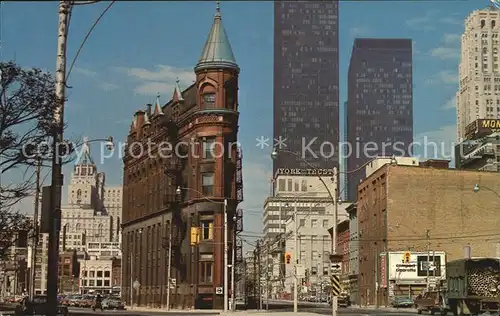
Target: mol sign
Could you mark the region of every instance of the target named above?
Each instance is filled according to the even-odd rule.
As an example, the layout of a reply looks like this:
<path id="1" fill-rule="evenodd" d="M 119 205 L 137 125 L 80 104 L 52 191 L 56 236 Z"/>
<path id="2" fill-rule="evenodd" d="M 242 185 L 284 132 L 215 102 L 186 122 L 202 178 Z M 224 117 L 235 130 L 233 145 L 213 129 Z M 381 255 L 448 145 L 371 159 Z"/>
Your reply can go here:
<path id="1" fill-rule="evenodd" d="M 389 252 L 388 273 L 389 280 L 399 281 L 414 280 L 422 280 L 424 283 L 427 276 L 427 270 L 429 270 L 429 276 L 444 277 L 445 269 L 445 252 L 434 252 L 434 257 L 432 251 L 429 257 L 427 252 Z"/>

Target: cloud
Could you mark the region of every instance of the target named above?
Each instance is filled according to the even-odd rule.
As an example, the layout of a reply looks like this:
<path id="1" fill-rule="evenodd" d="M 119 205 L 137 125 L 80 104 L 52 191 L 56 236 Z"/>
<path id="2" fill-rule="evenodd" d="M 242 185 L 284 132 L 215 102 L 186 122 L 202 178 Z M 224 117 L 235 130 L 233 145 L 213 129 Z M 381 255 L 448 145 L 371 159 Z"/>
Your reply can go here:
<path id="1" fill-rule="evenodd" d="M 443 110 L 456 109 L 456 96 L 452 96 L 446 101 L 442 108 Z"/>
<path id="2" fill-rule="evenodd" d="M 137 81 L 137 87 L 134 89 L 135 93 L 149 95 L 159 93 L 173 93 L 173 91 L 176 80 L 179 80 L 181 85 L 188 86 L 192 84 L 195 79 L 195 75 L 192 69 L 188 68 L 178 68 L 166 65 L 156 65 L 154 70 L 150 70 L 143 68 L 112 67 L 116 71 L 125 74 Z"/>
<path id="3" fill-rule="evenodd" d="M 254 216 L 244 216 L 244 223 L 245 231 L 261 232 L 263 227 L 262 216 L 259 216 L 259 210 L 263 210 L 265 200 L 271 193 L 272 164 L 270 157 L 267 155 L 262 155 L 251 151 L 251 154 L 243 155 L 243 170 L 244 192 L 244 201 L 241 206 L 244 211 L 247 210 Z"/>
<path id="4" fill-rule="evenodd" d="M 349 32 L 351 37 L 359 37 L 366 36 L 370 34 L 370 29 L 365 27 L 354 27 L 349 30 Z"/>
<path id="5" fill-rule="evenodd" d="M 406 25 L 410 28 L 416 30 L 425 31 L 429 31 L 435 29 L 435 27 L 430 23 L 434 21 L 435 14 L 439 13 L 435 10 L 429 10 L 422 16 L 413 18 L 406 21 Z"/>
<path id="6" fill-rule="evenodd" d="M 443 42 L 446 44 L 454 44 L 459 43 L 461 39 L 461 35 L 459 34 L 449 34 L 449 33 L 444 35 Z"/>
<path id="7" fill-rule="evenodd" d="M 435 158 L 436 159 L 446 159 L 454 161 L 454 147 L 456 142 L 457 130 L 456 124 L 442 126 L 437 129 L 424 132 L 415 135 L 414 150 L 414 156 L 418 157 L 422 160 Z"/>
<path id="8" fill-rule="evenodd" d="M 73 71 L 80 74 L 91 77 L 97 77 L 97 72 L 87 69 L 76 67 L 72 69 L 74 70 Z"/>
<path id="9" fill-rule="evenodd" d="M 457 72 L 448 70 L 443 70 L 427 78 L 426 83 L 428 84 L 437 85 L 441 84 L 454 85 L 458 84 L 458 76 Z"/>
<path id="10" fill-rule="evenodd" d="M 73 70 L 76 74 L 80 74 L 87 77 L 91 78 L 94 82 L 98 84 L 99 88 L 100 88 L 105 91 L 108 91 L 115 90 L 119 88 L 117 85 L 105 81 L 100 78 L 98 73 L 92 70 L 84 68 L 75 67 Z"/>
<path id="11" fill-rule="evenodd" d="M 441 42 L 440 46 L 434 48 L 429 51 L 429 55 L 436 58 L 443 60 L 448 60 L 453 59 L 451 60 L 459 59 L 460 55 L 460 35 L 456 34 L 445 34 Z"/>
<path id="12" fill-rule="evenodd" d="M 446 24 L 457 25 L 463 25 L 464 22 L 463 19 L 459 19 L 458 17 L 448 16 L 447 16 L 440 19 L 439 18 L 439 22 Z"/>
<path id="13" fill-rule="evenodd" d="M 102 82 L 101 87 L 103 90 L 108 91 L 115 90 L 119 88 L 117 85 L 110 83 L 103 83 Z"/>
<path id="14" fill-rule="evenodd" d="M 438 58 L 442 60 L 454 59 L 458 59 L 460 55 L 459 56 L 459 52 L 457 48 L 443 47 L 438 47 L 431 50 L 430 52 L 430 56 Z"/>

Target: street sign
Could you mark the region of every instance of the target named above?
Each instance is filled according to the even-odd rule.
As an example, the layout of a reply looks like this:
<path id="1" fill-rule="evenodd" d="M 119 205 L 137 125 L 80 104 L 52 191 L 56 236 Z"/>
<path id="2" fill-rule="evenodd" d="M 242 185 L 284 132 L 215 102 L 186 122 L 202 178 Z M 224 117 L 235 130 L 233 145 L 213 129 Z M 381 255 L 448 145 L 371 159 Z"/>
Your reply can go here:
<path id="1" fill-rule="evenodd" d="M 216 287 L 216 295 L 223 295 L 223 287 Z"/>
<path id="2" fill-rule="evenodd" d="M 340 275 L 342 271 L 342 263 L 332 263 L 331 266 L 331 274 L 334 275 Z"/>
<path id="3" fill-rule="evenodd" d="M 171 278 L 170 281 L 170 289 L 175 289 L 176 287 L 176 280 L 175 278 Z"/>
<path id="4" fill-rule="evenodd" d="M 295 273 L 297 278 L 304 278 L 305 276 L 305 266 L 300 264 L 297 264 L 295 267 Z"/>
<path id="5" fill-rule="evenodd" d="M 337 275 L 332 275 L 331 278 L 332 296 L 339 296 L 341 291 L 340 277 Z"/>

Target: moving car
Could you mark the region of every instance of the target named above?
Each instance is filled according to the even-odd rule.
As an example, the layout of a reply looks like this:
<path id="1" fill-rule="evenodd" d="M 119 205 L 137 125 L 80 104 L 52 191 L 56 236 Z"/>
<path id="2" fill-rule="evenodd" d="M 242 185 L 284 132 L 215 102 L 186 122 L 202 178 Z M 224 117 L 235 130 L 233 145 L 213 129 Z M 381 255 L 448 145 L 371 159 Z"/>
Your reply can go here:
<path id="1" fill-rule="evenodd" d="M 16 306 L 15 311 L 15 316 L 34 315 L 47 315 L 47 309 L 48 305 L 46 296 L 35 296 L 31 301 L 29 297 L 23 298 L 21 302 Z M 69 312 L 67 307 L 59 304 L 57 307 L 57 315 L 68 316 Z"/>
<path id="2" fill-rule="evenodd" d="M 399 308 L 408 308 L 413 307 L 416 305 L 410 297 L 397 297 L 391 302 L 392 307 Z"/>
<path id="3" fill-rule="evenodd" d="M 350 299 L 348 295 L 339 295 L 337 299 L 337 306 L 342 308 L 346 308 L 350 306 L 351 304 Z M 330 298 L 329 303 L 329 305 L 332 306 L 332 301 Z"/>
<path id="4" fill-rule="evenodd" d="M 102 301 L 102 305 L 103 309 L 120 310 L 124 310 L 125 308 L 125 304 L 119 298 L 115 298 L 109 297 L 111 298 L 107 298 Z"/>

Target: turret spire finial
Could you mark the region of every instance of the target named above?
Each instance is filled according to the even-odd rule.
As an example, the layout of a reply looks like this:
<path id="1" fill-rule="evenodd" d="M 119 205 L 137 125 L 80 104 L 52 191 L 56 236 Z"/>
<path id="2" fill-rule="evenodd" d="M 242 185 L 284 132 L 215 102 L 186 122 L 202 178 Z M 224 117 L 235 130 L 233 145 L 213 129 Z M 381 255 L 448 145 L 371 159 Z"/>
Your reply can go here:
<path id="1" fill-rule="evenodd" d="M 216 13 L 219 14 L 220 14 L 220 1 L 218 1 L 220 0 L 216 1 Z"/>

